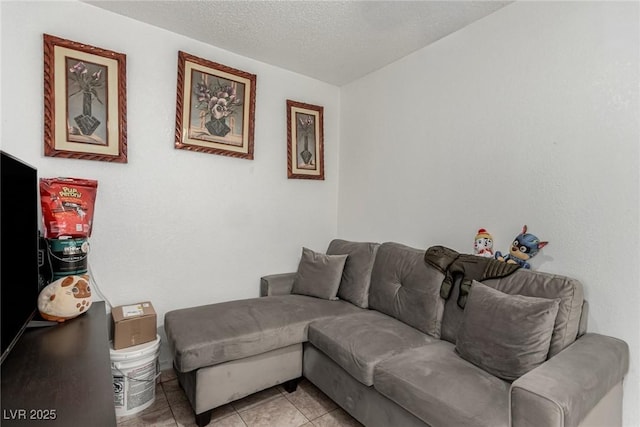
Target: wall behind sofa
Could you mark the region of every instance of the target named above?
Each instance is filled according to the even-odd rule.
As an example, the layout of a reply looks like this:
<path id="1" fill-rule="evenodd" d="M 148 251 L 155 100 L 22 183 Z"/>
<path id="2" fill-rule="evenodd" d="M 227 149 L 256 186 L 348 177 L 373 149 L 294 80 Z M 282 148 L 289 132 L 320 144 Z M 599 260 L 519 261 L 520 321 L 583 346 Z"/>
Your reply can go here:
<path id="1" fill-rule="evenodd" d="M 89 262 L 102 290 L 115 305 L 151 299 L 159 314 L 159 324 L 167 310 L 221 301 L 258 296 L 260 275 L 296 270 L 302 245 L 323 251 L 336 230 L 337 202 L 337 161 L 339 88 L 78 2 L 1 2 L 2 33 L 2 148 L 37 167 L 41 177 L 70 176 L 98 179 L 99 184 Z M 128 130 L 128 164 L 52 158 L 43 156 L 43 32 L 127 54 Z M 177 54 L 180 50 L 257 75 L 255 142 L 255 161 L 174 149 Z M 286 172 L 286 99 L 324 105 L 326 181 L 288 180 Z"/>
<path id="2" fill-rule="evenodd" d="M 638 408 L 640 299 L 639 152 L 639 10 L 637 2 L 517 2 L 397 62 L 342 88 L 339 209 L 338 233 L 344 238 L 402 242 L 421 248 L 439 243 L 469 253 L 477 228 L 484 227 L 494 234 L 496 250 L 506 251 L 523 224 L 549 244 L 532 262 L 535 269 L 577 277 L 583 282 L 590 303 L 589 330 L 625 339 L 631 347 L 631 371 L 625 382 L 624 420 L 627 427 L 640 425 Z"/>

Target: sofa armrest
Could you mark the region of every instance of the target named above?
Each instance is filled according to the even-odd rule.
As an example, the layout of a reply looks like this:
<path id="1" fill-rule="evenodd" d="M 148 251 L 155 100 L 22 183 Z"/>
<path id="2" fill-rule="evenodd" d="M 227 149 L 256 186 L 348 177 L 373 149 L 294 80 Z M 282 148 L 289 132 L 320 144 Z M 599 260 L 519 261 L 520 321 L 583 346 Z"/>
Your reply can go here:
<path id="1" fill-rule="evenodd" d="M 291 293 L 296 273 L 292 272 L 293 273 L 287 273 L 268 275 L 261 278 L 260 292 L 260 296 L 265 296 L 286 295 Z"/>
<path id="2" fill-rule="evenodd" d="M 617 384 L 621 382 L 629 368 L 629 349 L 627 343 L 619 339 L 597 334 L 587 333 L 561 352 L 540 366 L 514 381 L 511 387 L 511 422 L 512 427 L 551 426 L 576 427 L 598 402 Z"/>

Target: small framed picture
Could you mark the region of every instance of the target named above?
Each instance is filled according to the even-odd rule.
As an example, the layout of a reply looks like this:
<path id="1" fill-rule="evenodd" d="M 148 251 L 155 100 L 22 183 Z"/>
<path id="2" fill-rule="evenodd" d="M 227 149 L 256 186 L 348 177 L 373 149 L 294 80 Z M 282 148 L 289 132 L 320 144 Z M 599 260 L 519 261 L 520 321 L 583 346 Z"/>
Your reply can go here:
<path id="1" fill-rule="evenodd" d="M 324 152 L 323 129 L 323 107 L 290 100 L 287 100 L 287 165 L 288 179 L 309 179 L 324 180 Z"/>
<path id="2" fill-rule="evenodd" d="M 46 156 L 127 163 L 126 100 L 126 58 L 124 54 L 44 34 L 44 151 Z"/>
<path id="3" fill-rule="evenodd" d="M 253 160 L 254 145 L 256 75 L 207 60 L 180 51 L 178 55 L 178 71 L 175 148 L 222 155 Z"/>

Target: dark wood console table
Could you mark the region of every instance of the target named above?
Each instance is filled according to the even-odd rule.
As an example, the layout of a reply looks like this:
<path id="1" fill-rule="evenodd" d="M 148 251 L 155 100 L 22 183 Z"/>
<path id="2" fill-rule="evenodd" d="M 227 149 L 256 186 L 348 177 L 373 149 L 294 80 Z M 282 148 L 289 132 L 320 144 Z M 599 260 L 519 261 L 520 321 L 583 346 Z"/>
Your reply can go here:
<path id="1" fill-rule="evenodd" d="M 94 302 L 87 313 L 55 326 L 27 329 L 2 365 L 1 374 L 1 400 L 2 412 L 0 422 L 3 426 L 71 426 L 112 427 L 116 425 L 113 385 L 110 362 L 108 327 L 104 302 Z"/>

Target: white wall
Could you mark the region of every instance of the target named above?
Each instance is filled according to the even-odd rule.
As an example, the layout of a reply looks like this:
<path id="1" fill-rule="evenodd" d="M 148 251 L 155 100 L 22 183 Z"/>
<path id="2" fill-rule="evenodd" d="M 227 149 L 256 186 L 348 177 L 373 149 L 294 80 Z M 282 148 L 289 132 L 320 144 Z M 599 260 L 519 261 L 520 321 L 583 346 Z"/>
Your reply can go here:
<path id="1" fill-rule="evenodd" d="M 551 242 L 532 262 L 535 269 L 574 276 L 582 281 L 591 304 L 589 330 L 622 338 L 630 344 L 632 361 L 630 373 L 625 382 L 624 425 L 640 426 L 638 407 L 640 299 L 639 157 L 639 3 L 518 2 L 391 65 L 342 88 L 338 234 L 344 238 L 402 242 L 421 248 L 441 243 L 462 252 L 471 252 L 476 229 L 484 227 L 494 234 L 496 250 L 505 251 L 524 223 L 538 237 Z"/>
<path id="2" fill-rule="evenodd" d="M 336 232 L 337 202 L 337 153 L 340 88 L 243 57 L 76 1 L 72 2 L 2 2 L 2 148 L 37 167 L 41 177 L 69 176 L 97 179 L 99 184 L 89 260 L 99 286 L 115 306 L 150 299 L 158 312 L 160 325 L 167 310 L 207 303 L 258 296 L 260 275 L 296 270 L 302 245 L 323 251 Z M 43 156 L 43 32 L 127 54 L 127 78 L 128 164 L 53 158 Z M 177 54 L 180 50 L 257 75 L 255 139 L 255 161 L 174 149 Z M 326 181 L 288 180 L 286 169 L 286 98 L 324 106 Z"/>

